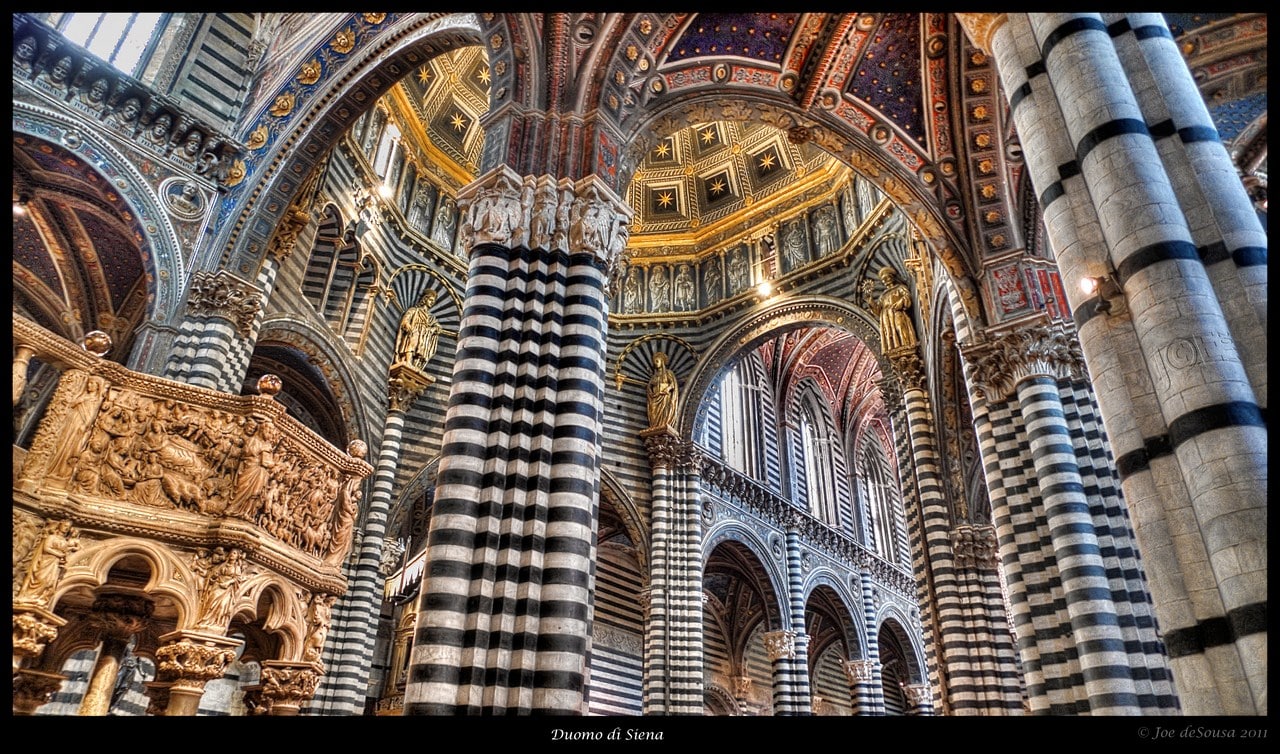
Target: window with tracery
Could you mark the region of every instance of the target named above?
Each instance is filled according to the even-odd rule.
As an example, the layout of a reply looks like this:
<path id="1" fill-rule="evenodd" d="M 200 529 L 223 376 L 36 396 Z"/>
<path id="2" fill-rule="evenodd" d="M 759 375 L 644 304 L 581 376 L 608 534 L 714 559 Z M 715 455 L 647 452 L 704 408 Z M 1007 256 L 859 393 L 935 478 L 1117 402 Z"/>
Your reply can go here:
<path id="1" fill-rule="evenodd" d="M 81 46 L 125 73 L 136 77 L 142 68 L 158 34 L 164 27 L 168 13 L 117 13 L 66 13 L 57 18 L 55 26 L 68 40 Z"/>

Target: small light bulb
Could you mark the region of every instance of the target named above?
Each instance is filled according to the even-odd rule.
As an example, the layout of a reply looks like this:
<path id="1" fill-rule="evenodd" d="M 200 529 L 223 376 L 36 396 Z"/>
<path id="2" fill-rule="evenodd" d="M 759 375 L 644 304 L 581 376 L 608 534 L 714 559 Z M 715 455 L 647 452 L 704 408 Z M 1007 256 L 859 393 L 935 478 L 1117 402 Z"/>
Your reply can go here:
<path id="1" fill-rule="evenodd" d="M 382 184 L 379 189 L 379 193 L 383 199 L 389 200 L 394 196 L 394 192 L 392 188 L 386 184 Z"/>
<path id="2" fill-rule="evenodd" d="M 1087 296 L 1091 296 L 1098 290 L 1100 283 L 1098 278 L 1086 276 L 1080 280 L 1080 290 Z"/>
<path id="3" fill-rule="evenodd" d="M 762 281 L 757 287 L 757 291 L 761 296 L 765 297 L 769 296 L 773 292 L 773 288 L 769 281 Z"/>

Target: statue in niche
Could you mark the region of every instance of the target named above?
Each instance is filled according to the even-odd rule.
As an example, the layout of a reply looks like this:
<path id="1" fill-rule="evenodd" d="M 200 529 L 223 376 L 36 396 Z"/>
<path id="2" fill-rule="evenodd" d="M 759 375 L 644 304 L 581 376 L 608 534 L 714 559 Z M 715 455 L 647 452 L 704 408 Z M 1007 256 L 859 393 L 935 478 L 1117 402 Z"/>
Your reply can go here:
<path id="1" fill-rule="evenodd" d="M 878 315 L 881 329 L 882 351 L 886 353 L 894 350 L 915 346 L 917 342 L 913 322 L 908 312 L 912 304 L 910 292 L 906 285 L 899 280 L 893 268 L 887 266 L 880 269 L 878 274 L 885 288 L 877 300 L 872 298 L 873 283 L 870 279 L 864 280 L 862 290 L 865 299 L 872 312 Z"/>
<path id="2" fill-rule="evenodd" d="M 137 122 L 141 113 L 141 105 L 139 100 L 134 97 L 129 97 L 122 103 L 118 109 L 114 111 L 107 117 L 107 121 L 115 125 L 132 129 Z"/>
<path id="3" fill-rule="evenodd" d="M 623 296 L 623 313 L 635 313 L 639 311 L 639 274 L 637 268 L 633 267 L 628 272 L 624 285 Z"/>
<path id="4" fill-rule="evenodd" d="M 53 66 L 49 71 L 47 75 L 49 84 L 56 90 L 61 91 L 65 91 L 67 87 L 73 65 L 72 59 L 68 56 L 64 56 L 55 62 Z"/>
<path id="5" fill-rule="evenodd" d="M 34 36 L 26 36 L 15 46 L 14 53 L 14 57 L 19 68 L 30 71 L 38 52 L 38 42 Z"/>
<path id="6" fill-rule="evenodd" d="M 678 395 L 678 383 L 675 375 L 667 366 L 667 355 L 663 352 L 656 352 L 653 357 L 654 372 L 647 385 L 649 428 L 668 428 L 675 429 L 677 421 Z"/>
<path id="7" fill-rule="evenodd" d="M 667 312 L 671 310 L 670 286 L 665 265 L 659 265 L 653 268 L 653 274 L 650 280 L 650 290 L 653 312 Z"/>
<path id="8" fill-rule="evenodd" d="M 783 255 L 786 261 L 788 270 L 794 270 L 806 263 L 804 231 L 801 223 L 795 222 L 785 225 L 782 234 Z"/>
<path id="9" fill-rule="evenodd" d="M 841 203 L 845 228 L 847 236 L 852 237 L 858 226 L 857 205 L 852 182 L 843 191 L 841 197 Z"/>
<path id="10" fill-rule="evenodd" d="M 749 275 L 747 259 L 747 252 L 745 248 L 740 247 L 732 252 L 729 257 L 729 288 L 732 293 L 736 293 L 746 288 L 749 284 Z"/>
<path id="11" fill-rule="evenodd" d="M 100 113 L 106 107 L 106 99 L 109 93 L 110 85 L 106 77 L 95 80 L 85 92 L 81 96 L 81 100 L 86 107 L 96 113 Z"/>
<path id="12" fill-rule="evenodd" d="M 203 578 L 198 607 L 199 625 L 224 627 L 231 621 L 235 601 L 239 595 L 238 589 L 247 579 L 244 552 L 238 548 L 227 549 L 219 545 L 212 552 L 202 551 L 203 557 L 198 557 L 192 569 Z"/>
<path id="13" fill-rule="evenodd" d="M 439 201 L 433 222 L 431 238 L 445 249 L 453 249 L 457 218 L 457 205 L 451 197 L 443 196 Z"/>
<path id="14" fill-rule="evenodd" d="M 437 292 L 432 289 L 427 289 L 416 304 L 405 311 L 400 323 L 395 351 L 395 363 L 407 365 L 425 374 L 427 364 L 437 351 L 439 336 L 442 330 L 438 320 L 431 314 L 430 309 L 437 300 Z"/>
<path id="15" fill-rule="evenodd" d="M 704 275 L 704 292 L 707 302 L 710 303 L 720 300 L 722 294 L 721 285 L 721 276 L 720 261 L 713 258 L 706 268 Z"/>
<path id="16" fill-rule="evenodd" d="M 832 253 L 838 249 L 840 245 L 838 222 L 834 208 L 829 205 L 824 205 L 818 208 L 813 217 L 816 244 L 818 256 L 823 256 Z"/>
<path id="17" fill-rule="evenodd" d="M 675 308 L 681 311 L 690 311 L 696 308 L 694 284 L 689 264 L 681 264 L 678 268 L 675 279 L 674 286 Z"/>

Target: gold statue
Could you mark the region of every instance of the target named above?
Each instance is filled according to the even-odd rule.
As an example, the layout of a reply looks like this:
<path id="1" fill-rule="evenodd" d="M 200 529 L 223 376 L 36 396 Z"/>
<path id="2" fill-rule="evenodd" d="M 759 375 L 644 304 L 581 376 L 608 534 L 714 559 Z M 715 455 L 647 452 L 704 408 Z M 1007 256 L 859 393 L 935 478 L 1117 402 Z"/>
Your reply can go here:
<path id="1" fill-rule="evenodd" d="M 431 288 L 423 293 L 418 303 L 406 310 L 400 324 L 396 346 L 395 362 L 406 364 L 425 374 L 427 364 L 437 351 L 439 336 L 443 330 L 437 319 L 430 313 L 430 309 L 437 299 L 437 293 Z"/>
<path id="2" fill-rule="evenodd" d="M 887 266 L 879 270 L 878 275 L 885 287 L 884 292 L 876 299 L 871 299 L 871 291 L 874 285 L 870 279 L 864 281 L 862 291 L 870 309 L 879 316 L 883 353 L 916 345 L 917 341 L 912 320 L 908 312 L 912 304 L 911 294 L 907 286 L 898 279 L 894 270 Z"/>
<path id="3" fill-rule="evenodd" d="M 656 352 L 653 357 L 655 370 L 647 385 L 648 405 L 648 413 L 650 428 L 675 428 L 677 421 L 678 393 L 678 385 L 675 374 L 666 366 L 668 356 L 663 352 Z"/>

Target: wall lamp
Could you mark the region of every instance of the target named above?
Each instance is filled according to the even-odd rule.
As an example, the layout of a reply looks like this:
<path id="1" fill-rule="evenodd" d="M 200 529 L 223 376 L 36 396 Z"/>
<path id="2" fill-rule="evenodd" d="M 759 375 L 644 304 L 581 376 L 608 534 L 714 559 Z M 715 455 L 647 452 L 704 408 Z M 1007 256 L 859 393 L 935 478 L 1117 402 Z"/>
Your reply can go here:
<path id="1" fill-rule="evenodd" d="M 1094 313 L 1106 315 L 1124 313 L 1126 302 L 1124 292 L 1117 279 L 1114 270 L 1109 268 L 1108 273 L 1100 276 L 1086 276 L 1081 279 L 1080 286 L 1083 293 L 1087 296 L 1097 296 L 1098 300 L 1094 307 Z"/>
<path id="2" fill-rule="evenodd" d="M 13 202 L 13 214 L 16 216 L 22 216 L 26 214 L 28 205 L 30 201 L 30 196 L 25 193 L 19 193 Z"/>

